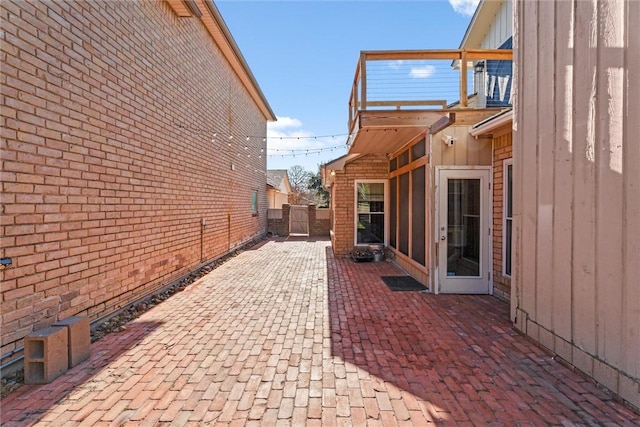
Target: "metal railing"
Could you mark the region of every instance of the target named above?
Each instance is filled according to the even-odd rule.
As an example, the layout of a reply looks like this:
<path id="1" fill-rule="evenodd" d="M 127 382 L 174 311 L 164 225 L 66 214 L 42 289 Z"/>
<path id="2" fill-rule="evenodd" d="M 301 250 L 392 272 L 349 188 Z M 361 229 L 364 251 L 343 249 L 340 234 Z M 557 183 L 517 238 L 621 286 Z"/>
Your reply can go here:
<path id="1" fill-rule="evenodd" d="M 494 75 L 493 86 L 488 85 L 492 77 L 487 74 L 488 64 L 494 67 L 496 63 L 506 64 L 511 71 L 512 49 L 495 49 L 467 50 L 456 49 L 452 50 L 373 51 L 361 52 L 356 68 L 355 75 L 349 100 L 349 130 L 351 131 L 359 112 L 370 111 L 412 109 L 431 110 L 475 108 L 484 108 L 486 104 L 475 99 L 470 102 L 472 94 L 486 94 L 489 88 L 504 91 L 509 85 L 510 76 L 503 76 L 498 88 Z"/>

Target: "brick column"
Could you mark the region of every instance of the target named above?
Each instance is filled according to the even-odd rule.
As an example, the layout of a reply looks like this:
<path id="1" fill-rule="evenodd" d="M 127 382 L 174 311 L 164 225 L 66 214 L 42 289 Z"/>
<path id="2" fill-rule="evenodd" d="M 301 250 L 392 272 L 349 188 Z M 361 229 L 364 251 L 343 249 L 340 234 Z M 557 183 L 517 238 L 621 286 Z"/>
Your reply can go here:
<path id="1" fill-rule="evenodd" d="M 315 223 L 316 221 L 316 205 L 312 204 L 308 204 L 308 217 L 309 237 L 317 235 Z"/>
<path id="2" fill-rule="evenodd" d="M 283 204 L 282 207 L 282 228 L 279 233 L 282 236 L 288 236 L 289 234 L 290 209 L 290 204 Z"/>

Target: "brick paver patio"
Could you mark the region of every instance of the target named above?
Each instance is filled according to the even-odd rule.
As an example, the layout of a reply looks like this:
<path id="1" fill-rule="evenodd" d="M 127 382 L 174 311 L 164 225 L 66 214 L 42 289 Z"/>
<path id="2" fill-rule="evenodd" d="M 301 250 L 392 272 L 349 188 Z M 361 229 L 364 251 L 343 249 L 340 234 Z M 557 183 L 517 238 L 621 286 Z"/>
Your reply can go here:
<path id="1" fill-rule="evenodd" d="M 24 386 L 0 402 L 2 426 L 29 425 L 266 425 L 321 426 L 342 425 L 365 426 L 482 425 L 640 425 L 640 416 L 612 399 L 610 395 L 564 366 L 510 328 L 508 306 L 491 297 L 430 295 L 417 292 L 391 292 L 379 276 L 401 274 L 392 263 L 355 263 L 348 259 L 334 259 L 328 241 L 270 240 L 231 259 L 183 291 L 129 323 L 124 331 L 113 333 L 92 345 L 92 357 L 46 386 Z"/>

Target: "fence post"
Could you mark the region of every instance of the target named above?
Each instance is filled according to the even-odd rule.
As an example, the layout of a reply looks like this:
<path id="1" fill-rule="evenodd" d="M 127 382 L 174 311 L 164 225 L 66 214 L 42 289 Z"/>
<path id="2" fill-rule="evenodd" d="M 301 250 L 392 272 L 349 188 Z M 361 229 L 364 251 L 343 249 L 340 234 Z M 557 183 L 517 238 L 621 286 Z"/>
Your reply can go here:
<path id="1" fill-rule="evenodd" d="M 283 236 L 288 236 L 289 234 L 290 222 L 290 204 L 283 204 L 282 207 L 282 229 L 283 233 L 280 234 Z"/>
<path id="2" fill-rule="evenodd" d="M 308 217 L 309 237 L 317 235 L 315 224 L 316 222 L 316 205 L 314 204 L 309 204 L 308 207 Z"/>

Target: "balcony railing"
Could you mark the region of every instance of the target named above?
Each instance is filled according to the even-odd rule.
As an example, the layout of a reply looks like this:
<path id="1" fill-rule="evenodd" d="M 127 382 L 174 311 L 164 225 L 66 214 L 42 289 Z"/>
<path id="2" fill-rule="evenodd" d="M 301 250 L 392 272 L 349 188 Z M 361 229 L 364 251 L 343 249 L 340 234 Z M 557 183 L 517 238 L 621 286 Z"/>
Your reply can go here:
<path id="1" fill-rule="evenodd" d="M 360 112 L 394 110 L 432 110 L 441 111 L 454 110 L 458 112 L 488 108 L 496 108 L 509 105 L 512 77 L 511 72 L 512 50 L 508 49 L 474 50 L 457 50 L 382 51 L 369 51 L 361 53 L 356 69 L 355 76 L 349 101 L 349 128 L 351 132 Z M 500 102 L 487 102 L 495 93 Z"/>

